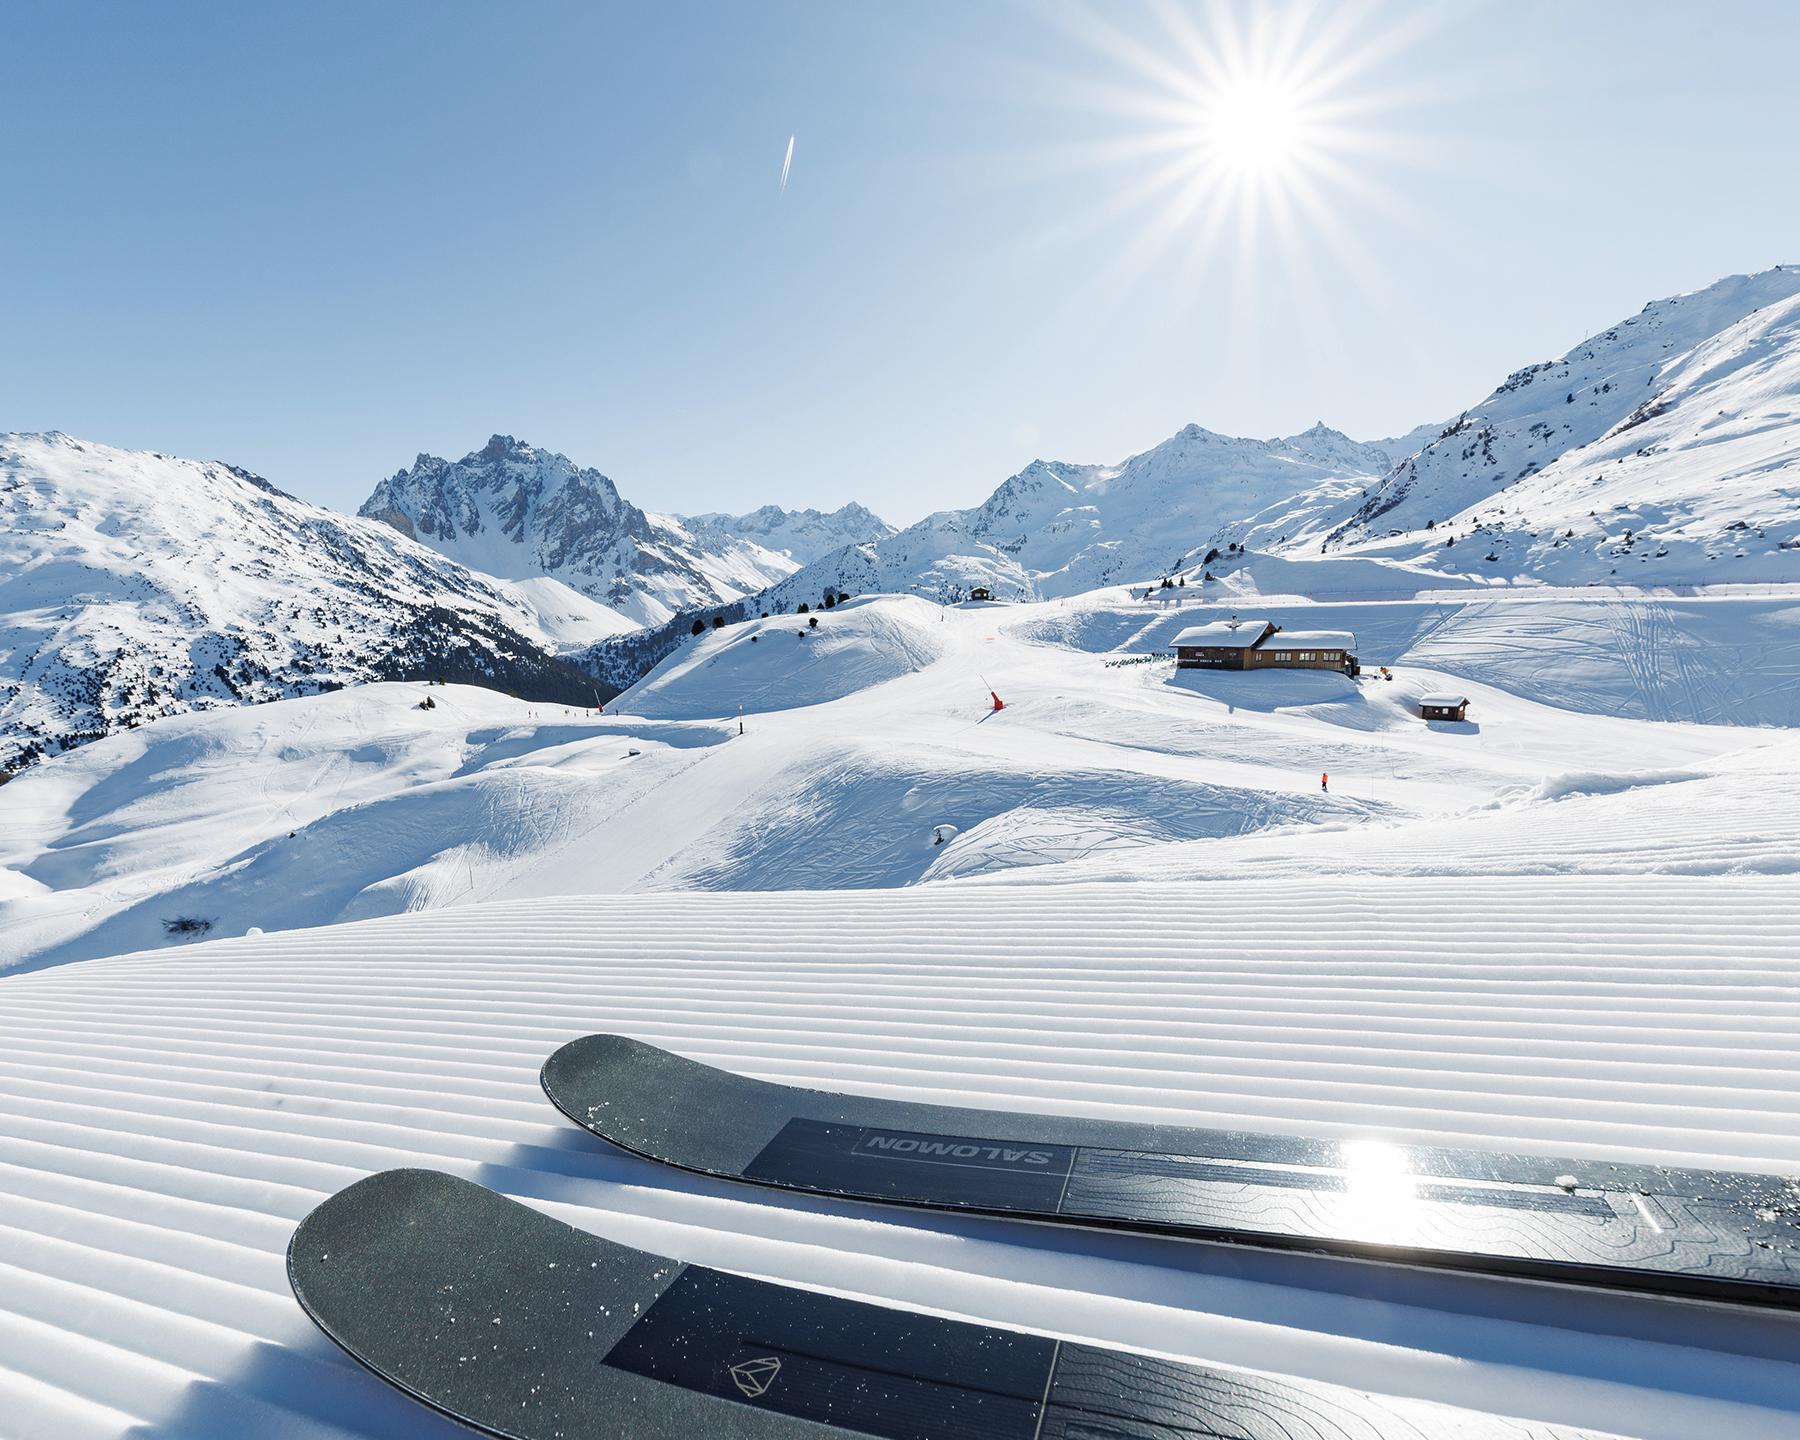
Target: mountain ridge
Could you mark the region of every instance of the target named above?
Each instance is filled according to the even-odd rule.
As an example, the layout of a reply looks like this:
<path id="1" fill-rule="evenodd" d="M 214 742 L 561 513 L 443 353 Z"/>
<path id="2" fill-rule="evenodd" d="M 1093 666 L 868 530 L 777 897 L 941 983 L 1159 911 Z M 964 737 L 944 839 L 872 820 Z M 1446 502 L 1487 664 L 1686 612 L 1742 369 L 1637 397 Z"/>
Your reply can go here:
<path id="1" fill-rule="evenodd" d="M 1800 492 L 1800 267 L 1780 266 L 1657 301 L 1551 360 L 1523 367 L 1401 464 L 1326 538 L 1327 547 L 1383 554 L 1454 573 L 1486 573 L 1560 580 L 1612 579 L 1626 569 L 1634 580 L 1704 581 L 1796 578 L 1800 567 L 1800 519 L 1793 501 Z M 1456 543 L 1473 539 L 1475 553 L 1451 554 Z"/>
<path id="2" fill-rule="evenodd" d="M 367 679 L 465 679 L 537 698 L 592 704 L 596 690 L 588 676 L 554 654 L 558 639 L 530 600 L 381 525 L 314 506 L 239 467 L 111 447 L 47 432 L 0 435 L 0 771 L 163 715 L 314 693 Z"/>

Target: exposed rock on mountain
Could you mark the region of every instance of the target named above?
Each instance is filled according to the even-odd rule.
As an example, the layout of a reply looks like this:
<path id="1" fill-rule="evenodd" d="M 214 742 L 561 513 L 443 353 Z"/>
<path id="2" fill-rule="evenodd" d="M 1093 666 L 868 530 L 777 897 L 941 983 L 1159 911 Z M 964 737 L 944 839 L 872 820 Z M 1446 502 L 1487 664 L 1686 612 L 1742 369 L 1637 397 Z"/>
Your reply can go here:
<path id="1" fill-rule="evenodd" d="M 507 436 L 496 435 L 482 449 L 453 462 L 421 454 L 413 466 L 380 483 L 358 513 L 379 520 L 475 570 L 515 580 L 549 576 L 606 605 L 631 624 L 656 625 L 680 611 L 721 603 L 761 590 L 824 551 L 887 529 L 861 506 L 849 506 L 829 517 L 812 510 L 793 514 L 772 506 L 743 517 L 708 515 L 695 521 L 646 511 L 625 500 L 608 476 Z"/>

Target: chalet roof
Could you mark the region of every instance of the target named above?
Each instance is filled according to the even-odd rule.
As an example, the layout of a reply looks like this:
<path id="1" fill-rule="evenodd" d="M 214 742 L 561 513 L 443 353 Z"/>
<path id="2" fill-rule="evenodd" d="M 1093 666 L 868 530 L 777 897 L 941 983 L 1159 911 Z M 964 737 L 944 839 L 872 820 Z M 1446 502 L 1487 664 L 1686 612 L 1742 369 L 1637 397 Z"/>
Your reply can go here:
<path id="1" fill-rule="evenodd" d="M 1468 697 L 1458 692 L 1433 692 L 1419 697 L 1419 703 L 1424 706 L 1443 707 L 1455 707 L 1468 703 Z"/>
<path id="2" fill-rule="evenodd" d="M 1169 647 L 1206 646 L 1221 648 L 1253 649 L 1258 640 L 1271 627 L 1271 622 L 1263 619 L 1211 622 L 1186 628 L 1174 636 Z"/>
<path id="3" fill-rule="evenodd" d="M 1283 629 L 1270 636 L 1260 648 L 1265 649 L 1332 649 L 1353 650 L 1355 645 L 1353 632 L 1338 630 L 1289 630 Z"/>

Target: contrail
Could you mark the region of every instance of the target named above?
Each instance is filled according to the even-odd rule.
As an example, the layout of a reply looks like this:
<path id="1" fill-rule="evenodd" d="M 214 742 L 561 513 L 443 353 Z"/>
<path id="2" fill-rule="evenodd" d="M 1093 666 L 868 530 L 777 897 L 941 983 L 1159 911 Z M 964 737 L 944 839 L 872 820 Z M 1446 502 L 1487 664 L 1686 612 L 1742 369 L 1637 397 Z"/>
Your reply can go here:
<path id="1" fill-rule="evenodd" d="M 790 134 L 782 167 L 780 185 L 781 193 L 785 193 L 795 146 L 795 136 Z"/>

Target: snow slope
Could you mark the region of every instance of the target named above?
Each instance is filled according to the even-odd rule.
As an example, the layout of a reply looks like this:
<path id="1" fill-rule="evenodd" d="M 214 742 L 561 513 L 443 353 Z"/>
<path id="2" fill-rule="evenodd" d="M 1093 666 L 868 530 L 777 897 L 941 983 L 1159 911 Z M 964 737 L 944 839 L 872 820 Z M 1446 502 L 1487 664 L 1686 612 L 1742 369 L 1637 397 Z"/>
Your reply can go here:
<path id="1" fill-rule="evenodd" d="M 524 702 L 474 687 L 376 684 L 320 696 L 162 721 L 87 747 L 30 771 L 0 790 L 0 962 L 81 957 L 175 942 L 184 921 L 223 934 L 329 924 L 346 919 L 463 903 L 524 865 L 535 852 L 586 833 L 641 800 L 696 753 L 725 739 L 721 726 L 638 725 L 627 735 L 589 710 Z"/>
<path id="2" fill-rule="evenodd" d="M 1522 369 L 1393 472 L 1331 539 L 1339 542 L 1388 536 L 1369 552 L 1449 572 L 1536 576 L 1558 583 L 1617 576 L 1627 583 L 1790 580 L 1800 573 L 1800 267 L 1780 267 L 1658 302 L 1552 361 Z"/>
<path id="3" fill-rule="evenodd" d="M 553 658 L 554 649 L 616 628 L 601 608 L 573 594 L 517 593 L 371 521 L 350 519 L 290 497 L 259 478 L 231 467 L 97 445 L 60 434 L 0 436 L 0 773 L 34 756 L 168 714 L 306 693 L 372 678 L 439 675 L 483 681 L 527 694 L 567 697 L 593 693 L 585 677 Z"/>
<path id="4" fill-rule="evenodd" d="M 1332 628 L 1352 631 L 1364 666 L 1412 664 L 1547 702 L 1559 709 L 1636 719 L 1734 725 L 1800 726 L 1800 585 L 1753 588 L 1749 593 L 1567 590 L 1444 590 L 1405 600 L 1320 602 L 1237 591 L 1230 600 L 1208 601 L 1190 588 L 1180 600 L 1158 591 L 1150 603 L 1117 592 L 1055 610 L 1020 610 L 1014 633 L 1057 646 L 1122 655 L 1164 654 L 1175 633 L 1189 625 L 1239 614 L 1265 617 L 1288 628 Z"/>
<path id="5" fill-rule="evenodd" d="M 421 453 L 414 465 L 379 483 L 358 513 L 384 522 L 471 568 L 520 581 L 552 576 L 638 624 L 658 624 L 676 612 L 711 605 L 761 590 L 798 568 L 792 550 L 840 545 L 886 531 L 880 521 L 859 506 L 848 506 L 831 516 L 767 508 L 743 517 L 708 516 L 700 524 L 642 510 L 624 499 L 606 475 L 506 436 L 494 435 L 485 447 L 453 462 Z"/>

